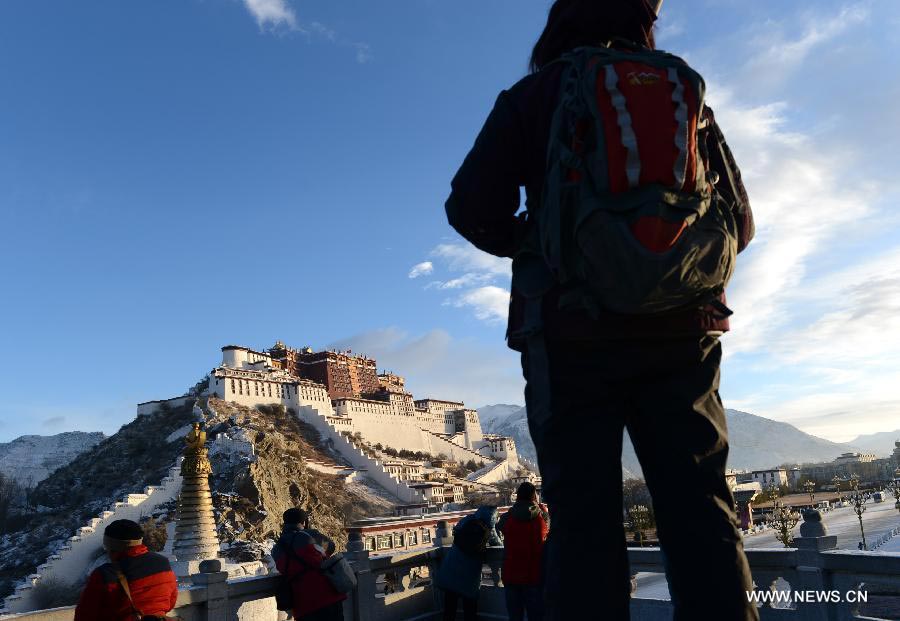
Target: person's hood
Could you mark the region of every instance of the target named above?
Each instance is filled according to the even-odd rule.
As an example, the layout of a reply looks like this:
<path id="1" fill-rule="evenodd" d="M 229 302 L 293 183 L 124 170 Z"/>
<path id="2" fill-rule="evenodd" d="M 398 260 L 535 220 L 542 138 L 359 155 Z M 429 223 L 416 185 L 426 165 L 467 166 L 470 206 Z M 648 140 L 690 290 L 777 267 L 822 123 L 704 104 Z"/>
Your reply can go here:
<path id="1" fill-rule="evenodd" d="M 482 506 L 476 510 L 474 517 L 491 527 L 495 526 L 497 522 L 497 512 L 496 507 L 490 506 Z"/>
<path id="2" fill-rule="evenodd" d="M 520 521 L 530 521 L 536 519 L 540 514 L 540 509 L 536 504 L 528 503 L 515 503 L 510 511 L 512 517 Z"/>

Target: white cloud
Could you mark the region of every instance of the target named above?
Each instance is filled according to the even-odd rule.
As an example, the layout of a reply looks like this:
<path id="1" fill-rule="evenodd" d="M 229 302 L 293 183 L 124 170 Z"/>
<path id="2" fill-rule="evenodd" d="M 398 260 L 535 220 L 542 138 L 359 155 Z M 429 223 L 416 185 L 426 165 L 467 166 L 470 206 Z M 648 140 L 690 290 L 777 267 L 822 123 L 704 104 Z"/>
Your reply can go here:
<path id="1" fill-rule="evenodd" d="M 409 279 L 414 279 L 426 275 L 433 273 L 433 263 L 429 261 L 416 264 L 410 271 L 408 275 Z"/>
<path id="2" fill-rule="evenodd" d="M 429 282 L 424 289 L 452 290 L 460 292 L 454 297 L 443 302 L 445 306 L 470 309 L 476 318 L 490 324 L 500 324 L 507 318 L 510 290 L 496 285 L 508 283 L 511 276 L 511 259 L 497 257 L 484 252 L 467 243 L 444 243 L 437 246 L 429 253 L 441 264 L 443 269 L 452 273 L 451 277 L 443 280 Z"/>
<path id="3" fill-rule="evenodd" d="M 474 311 L 476 318 L 491 323 L 502 323 L 507 319 L 510 291 L 494 286 L 485 286 L 466 291 L 452 302 L 455 307 L 471 307 Z"/>
<path id="4" fill-rule="evenodd" d="M 296 15 L 286 0 L 242 0 L 247 9 L 256 20 L 260 28 L 286 26 L 292 29 L 297 28 L 297 20 Z"/>
<path id="5" fill-rule="evenodd" d="M 333 42 L 336 41 L 336 35 L 335 31 L 331 29 L 319 22 L 315 21 L 309 25 L 309 29 L 326 39 Z"/>
<path id="6" fill-rule="evenodd" d="M 369 44 L 362 42 L 357 42 L 352 45 L 356 48 L 356 59 L 359 64 L 366 64 L 374 58 Z"/>
<path id="7" fill-rule="evenodd" d="M 755 89 L 767 89 L 780 87 L 789 78 L 800 70 L 814 54 L 826 50 L 826 44 L 833 44 L 854 27 L 868 20 L 870 12 L 865 3 L 847 5 L 831 15 L 824 14 L 820 9 L 802 16 L 789 15 L 781 21 L 770 20 L 752 25 L 744 32 L 740 33 L 740 38 L 749 43 L 748 59 L 740 70 L 742 81 L 753 85 Z M 792 34 L 799 31 L 799 36 Z"/>
<path id="8" fill-rule="evenodd" d="M 471 272 L 466 273 L 459 277 L 451 279 L 445 282 L 440 283 L 439 288 L 444 290 L 451 289 L 457 289 L 479 285 L 486 283 L 493 279 L 494 275 L 487 273 L 477 273 Z"/>
<path id="9" fill-rule="evenodd" d="M 741 167 L 756 217 L 757 236 L 746 253 L 739 257 L 736 277 L 729 289 L 729 305 L 736 311 L 726 343 L 726 378 L 740 387 L 734 398 L 723 395 L 729 406 L 737 403 L 746 410 L 795 424 L 806 431 L 841 442 L 863 433 L 900 428 L 900 400 L 895 396 L 900 370 L 900 239 L 881 240 L 879 255 L 869 246 L 894 221 L 890 209 L 897 198 L 895 187 L 869 176 L 873 167 L 865 164 L 872 155 L 859 136 L 841 132 L 841 120 L 817 118 L 794 101 L 803 100 L 805 81 L 818 81 L 812 57 L 828 52 L 826 45 L 848 35 L 849 29 L 868 20 L 869 13 L 863 5 L 851 5 L 801 28 L 789 23 L 753 27 L 770 31 L 746 54 L 751 60 L 726 78 L 710 82 L 711 104 Z M 758 97 L 774 87 L 777 101 L 761 103 Z M 793 40 L 782 34 L 790 29 L 802 33 Z M 852 52 L 844 57 L 850 67 L 854 63 Z"/>
<path id="10" fill-rule="evenodd" d="M 261 30 L 272 30 L 281 27 L 304 34 L 310 37 L 314 35 L 339 46 L 354 48 L 356 61 L 362 65 L 373 59 L 370 45 L 364 42 L 353 42 L 340 37 L 336 31 L 321 22 L 313 21 L 308 24 L 300 24 L 295 12 L 287 0 L 242 0 L 243 4 L 254 18 Z"/>
<path id="11" fill-rule="evenodd" d="M 380 369 L 392 371 L 405 376 L 407 389 L 418 398 L 429 397 L 463 401 L 472 407 L 498 403 L 522 403 L 524 385 L 517 353 L 492 343 L 485 345 L 466 339 L 455 339 L 443 330 L 435 330 L 419 335 L 411 335 L 395 327 L 391 327 L 355 335 L 333 343 L 329 347 L 348 348 L 375 358 Z"/>
<path id="12" fill-rule="evenodd" d="M 465 271 L 482 272 L 497 276 L 507 276 L 511 274 L 511 260 L 507 258 L 497 257 L 484 252 L 467 243 L 463 244 L 440 244 L 432 250 L 431 254 L 444 261 L 449 269 L 456 271 Z"/>
<path id="13" fill-rule="evenodd" d="M 871 201 L 878 191 L 862 177 L 849 176 L 845 173 L 860 165 L 848 155 L 835 154 L 819 146 L 813 138 L 786 129 L 789 105 L 780 103 L 748 108 L 735 99 L 730 92 L 723 89 L 713 95 L 711 104 L 741 167 L 757 225 L 757 235 L 746 253 L 739 257 L 736 277 L 729 291 L 729 303 L 736 312 L 732 325 L 734 336 L 730 339 L 729 356 L 744 351 L 754 351 L 771 343 L 774 335 L 793 319 L 795 297 L 805 285 L 808 270 L 818 257 L 828 253 L 830 242 L 873 213 Z"/>

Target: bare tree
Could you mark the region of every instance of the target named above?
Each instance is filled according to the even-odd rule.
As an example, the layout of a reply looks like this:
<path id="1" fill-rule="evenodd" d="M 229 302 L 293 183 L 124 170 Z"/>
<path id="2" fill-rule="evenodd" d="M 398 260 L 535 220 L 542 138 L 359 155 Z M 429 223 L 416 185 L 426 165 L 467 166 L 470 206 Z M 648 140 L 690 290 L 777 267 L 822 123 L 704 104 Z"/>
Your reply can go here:
<path id="1" fill-rule="evenodd" d="M 19 484 L 13 479 L 0 472 L 0 533 L 6 532 L 7 522 L 12 515 L 13 509 L 16 503 L 21 500 L 23 494 L 23 490 Z"/>

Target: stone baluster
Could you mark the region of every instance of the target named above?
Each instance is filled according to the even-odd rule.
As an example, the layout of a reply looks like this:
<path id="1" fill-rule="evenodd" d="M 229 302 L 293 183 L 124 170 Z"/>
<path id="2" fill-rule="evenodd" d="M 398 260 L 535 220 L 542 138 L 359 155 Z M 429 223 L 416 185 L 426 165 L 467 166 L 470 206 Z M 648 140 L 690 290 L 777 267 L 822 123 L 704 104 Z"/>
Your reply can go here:
<path id="1" fill-rule="evenodd" d="M 376 590 L 376 576 L 371 572 L 369 557 L 369 551 L 365 549 L 365 545 L 360 532 L 351 532 L 348 538 L 347 551 L 344 556 L 354 569 L 357 577 L 357 586 L 345 602 L 344 607 L 344 617 L 357 621 L 364 621 L 375 618 Z"/>
<path id="2" fill-rule="evenodd" d="M 502 562 L 498 559 L 492 560 L 488 563 L 490 571 L 490 576 L 491 582 L 494 587 L 501 587 L 501 568 Z"/>
<path id="3" fill-rule="evenodd" d="M 433 542 L 436 547 L 449 547 L 453 542 L 453 536 L 451 528 L 446 520 L 442 520 L 437 523 L 436 530 L 436 535 Z"/>
<path id="4" fill-rule="evenodd" d="M 820 512 L 816 509 L 810 509 L 803 512 L 803 522 L 800 527 L 800 537 L 794 538 L 794 544 L 797 548 L 797 576 L 798 584 L 791 587 L 796 591 L 826 591 L 831 589 L 830 578 L 824 568 L 824 561 L 821 552 L 836 549 L 837 537 L 833 535 L 828 535 Z M 833 604 L 818 605 L 800 604 L 798 608 L 798 618 L 802 621 L 831 621 L 833 617 Z"/>
<path id="5" fill-rule="evenodd" d="M 206 601 L 197 618 L 201 621 L 228 621 L 228 606 L 227 585 L 228 573 L 222 570 L 221 562 L 217 559 L 212 559 L 199 562 L 199 573 L 190 575 L 191 582 L 195 585 L 205 587 L 206 593 Z"/>

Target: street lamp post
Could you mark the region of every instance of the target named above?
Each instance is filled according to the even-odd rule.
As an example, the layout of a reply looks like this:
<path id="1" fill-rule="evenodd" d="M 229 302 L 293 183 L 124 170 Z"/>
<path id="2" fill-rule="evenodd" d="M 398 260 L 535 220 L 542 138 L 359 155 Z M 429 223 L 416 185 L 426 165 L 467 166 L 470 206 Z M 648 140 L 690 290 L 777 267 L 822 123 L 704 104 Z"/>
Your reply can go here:
<path id="1" fill-rule="evenodd" d="M 839 475 L 835 475 L 832 480 L 836 487 L 836 489 L 839 494 L 839 501 L 842 505 L 844 499 L 842 498 L 840 486 L 843 481 Z"/>
<path id="2" fill-rule="evenodd" d="M 792 531 L 801 519 L 801 515 L 797 512 L 786 506 L 781 502 L 775 502 L 772 513 L 768 518 L 771 525 L 776 531 L 775 537 L 779 541 L 786 547 L 791 547 L 793 540 Z"/>
<path id="3" fill-rule="evenodd" d="M 814 481 L 809 480 L 804 483 L 804 488 L 809 495 L 810 499 L 811 507 L 814 503 L 814 490 L 816 485 Z"/>
<path id="4" fill-rule="evenodd" d="M 773 479 L 769 484 L 767 488 L 768 499 L 773 503 L 773 508 L 775 502 L 779 496 L 779 491 L 778 487 Z"/>
<path id="5" fill-rule="evenodd" d="M 895 508 L 900 512 L 900 486 L 896 481 L 892 481 L 888 486 L 889 491 L 892 493 L 895 498 Z"/>
<path id="6" fill-rule="evenodd" d="M 630 515 L 632 524 L 632 528 L 640 547 L 643 547 L 643 529 L 647 527 L 649 509 L 643 505 L 633 505 L 630 510 Z"/>
<path id="7" fill-rule="evenodd" d="M 862 549 L 867 550 L 867 545 L 865 537 L 862 515 L 866 509 L 865 504 L 868 499 L 868 495 L 860 492 L 859 487 L 859 479 L 856 475 L 852 475 L 850 481 L 852 492 L 848 498 L 851 502 L 859 520 L 862 539 Z"/>

